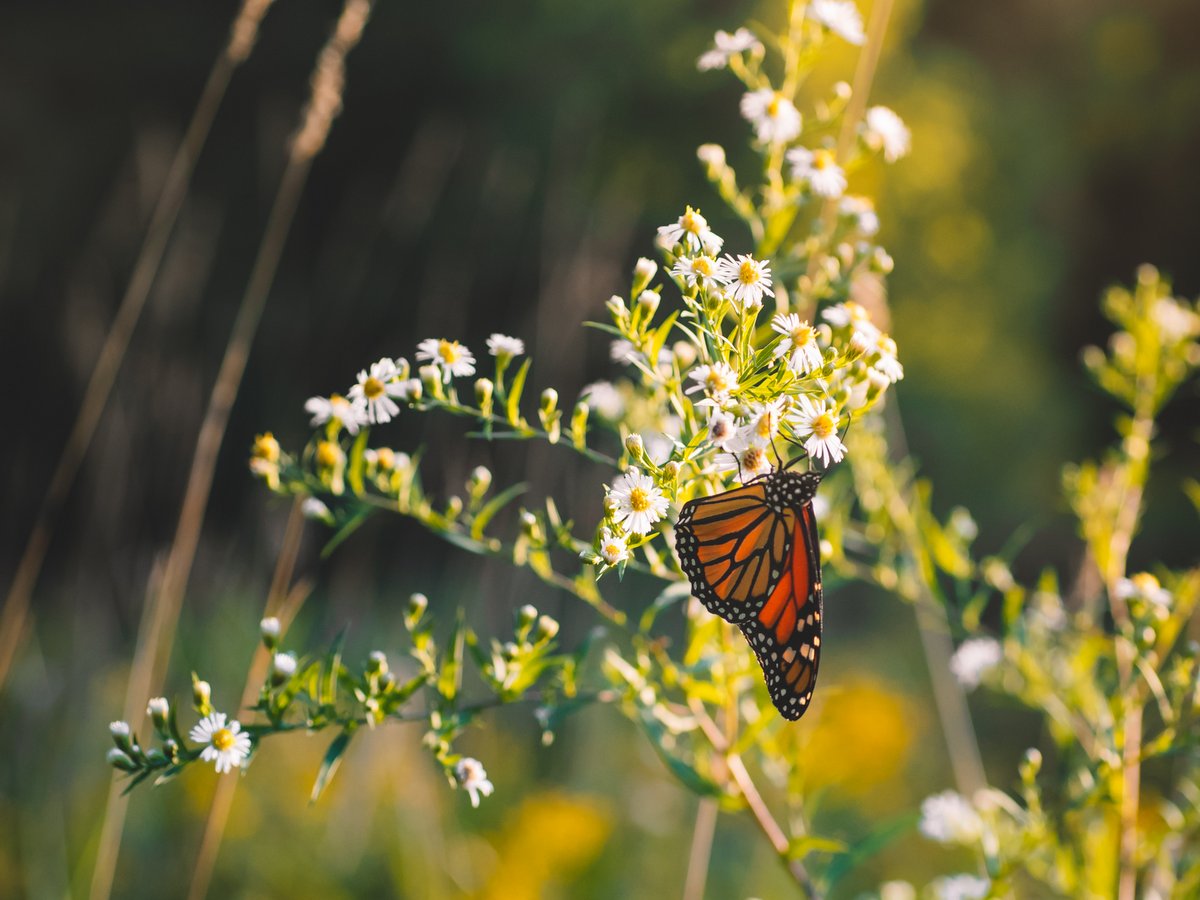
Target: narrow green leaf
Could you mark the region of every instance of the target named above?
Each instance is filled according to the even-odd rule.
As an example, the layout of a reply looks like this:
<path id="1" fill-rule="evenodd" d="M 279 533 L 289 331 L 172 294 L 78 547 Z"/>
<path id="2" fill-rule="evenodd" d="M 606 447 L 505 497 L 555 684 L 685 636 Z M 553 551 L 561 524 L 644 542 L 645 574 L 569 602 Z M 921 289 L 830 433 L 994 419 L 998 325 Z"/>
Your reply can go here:
<path id="1" fill-rule="evenodd" d="M 802 860 L 810 854 L 815 853 L 842 854 L 846 852 L 848 848 L 844 842 L 835 839 L 812 835 L 806 835 L 790 841 L 787 854 L 788 858 L 794 860 Z"/>
<path id="2" fill-rule="evenodd" d="M 526 358 L 515 375 L 506 400 L 506 411 L 508 422 L 516 428 L 521 424 L 519 406 L 526 379 L 531 363 L 531 358 Z"/>
<path id="3" fill-rule="evenodd" d="M 325 545 L 322 549 L 320 554 L 322 559 L 328 558 L 338 546 L 354 533 L 367 519 L 374 511 L 369 507 L 364 506 L 348 519 Z"/>
<path id="4" fill-rule="evenodd" d="M 528 485 L 524 483 L 518 483 L 495 495 L 481 508 L 472 521 L 470 531 L 471 537 L 476 540 L 482 540 L 486 527 L 495 515 L 510 502 L 528 490 Z"/>
<path id="5" fill-rule="evenodd" d="M 457 694 L 461 684 L 462 662 L 465 645 L 465 636 L 464 613 L 460 606 L 455 622 L 453 631 L 449 639 L 438 680 L 438 693 L 448 701 L 453 701 Z"/>
<path id="6" fill-rule="evenodd" d="M 353 729 L 346 729 L 341 732 L 331 743 L 325 755 L 315 781 L 310 797 L 310 803 L 315 803 L 324 791 L 339 767 L 341 760 L 347 749 L 353 733 Z"/>
<path id="7" fill-rule="evenodd" d="M 351 448 L 347 476 L 352 492 L 357 496 L 362 496 L 364 489 L 363 475 L 365 468 L 365 451 L 370 430 L 364 428 L 360 430 Z"/>

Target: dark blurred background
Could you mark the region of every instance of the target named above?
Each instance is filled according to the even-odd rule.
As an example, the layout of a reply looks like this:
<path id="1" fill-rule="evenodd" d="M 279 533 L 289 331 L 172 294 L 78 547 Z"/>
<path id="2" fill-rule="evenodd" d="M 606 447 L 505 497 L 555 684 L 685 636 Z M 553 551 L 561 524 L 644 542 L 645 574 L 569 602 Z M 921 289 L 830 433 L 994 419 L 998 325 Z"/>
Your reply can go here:
<path id="1" fill-rule="evenodd" d="M 734 78 L 694 70 L 715 29 L 781 19 L 780 4 L 625 0 L 512 3 L 379 4 L 348 64 L 344 106 L 302 198 L 224 444 L 167 686 L 183 699 L 192 667 L 214 682 L 220 706 L 236 704 L 288 508 L 251 481 L 245 462 L 254 433 L 269 429 L 294 448 L 308 437 L 304 399 L 348 387 L 357 369 L 381 355 L 408 355 L 425 336 L 459 337 L 481 357 L 490 331 L 524 336 L 536 361 L 535 386 L 555 385 L 567 403 L 585 383 L 612 375 L 603 335 L 577 326 L 627 286 L 632 261 L 651 252 L 655 228 L 697 204 L 733 247 L 750 248 L 705 182 L 693 152 L 701 142 L 723 143 L 735 164 L 749 159 Z M 933 482 L 939 512 L 964 504 L 977 516 L 982 550 L 995 551 L 1022 522 L 1038 527 L 1017 566 L 1027 576 L 1052 563 L 1070 574 L 1079 554 L 1058 490 L 1062 463 L 1097 453 L 1111 438 L 1111 408 L 1080 372 L 1078 351 L 1109 333 L 1096 305 L 1103 288 L 1153 261 L 1191 298 L 1200 292 L 1195 216 L 1200 204 L 1200 6 L 1183 0 L 966 3 L 899 1 L 872 100 L 894 107 L 913 128 L 913 154 L 885 172 L 866 171 L 852 188 L 880 194 L 882 241 L 897 261 L 889 292 L 906 379 L 897 390 L 912 452 Z M 277 0 L 248 62 L 236 72 L 99 431 L 58 526 L 33 602 L 34 626 L 0 700 L 0 895 L 86 894 L 108 783 L 106 722 L 119 715 L 148 577 L 170 544 L 201 417 L 263 230 L 316 55 L 340 6 Z M 237 4 L 6 3 L 0 16 L 0 371 L 10 423 L 0 468 L 0 583 L 6 589 L 133 264 L 169 164 Z M 214 888 L 238 896 L 615 896 L 678 892 L 696 803 L 663 772 L 638 735 L 609 710 L 586 712 L 551 749 L 541 749 L 526 711 L 505 711 L 463 744 L 486 762 L 498 794 L 474 813 L 443 785 L 410 731 L 391 727 L 358 742 L 329 796 L 310 809 L 305 797 L 325 742 L 301 737 L 271 742 L 239 792 Z M 877 715 L 868 722 L 829 719 L 831 735 L 866 747 L 864 761 L 890 753 L 888 769 L 829 776 L 817 829 L 852 836 L 902 815 L 944 784 L 945 762 L 911 613 L 882 595 L 850 587 L 832 605 L 825 678 Z M 563 617 L 567 644 L 584 634 L 588 618 L 530 579 L 448 549 L 405 521 L 377 519 L 324 562 L 311 527 L 300 566 L 317 584 L 290 641 L 302 648 L 348 625 L 353 651 L 402 647 L 397 611 L 410 591 L 424 590 L 442 611 L 466 603 L 484 629 L 500 633 L 523 601 Z M 529 478 L 585 524 L 599 515 L 600 475 L 543 449 L 470 443 L 456 422 L 411 418 L 378 435 L 398 448 L 437 447 L 426 481 L 434 493 L 456 493 L 473 465 L 488 463 L 503 483 Z M 116 880 L 117 896 L 182 896 L 215 778 L 192 771 L 179 784 L 134 795 Z M 1196 525 L 1173 485 L 1197 466 L 1195 393 L 1170 408 L 1136 564 L 1194 562 Z M 786 883 L 746 822 L 727 818 L 718 831 L 709 896 L 780 896 Z M 1039 736 L 1035 722 L 976 697 L 996 733 L 980 734 L 993 782 L 1007 787 L 1017 755 Z M 844 893 L 894 876 L 920 881 L 954 862 L 913 835 L 884 852 Z M 835 43 L 813 86 L 852 76 L 856 50 Z"/>

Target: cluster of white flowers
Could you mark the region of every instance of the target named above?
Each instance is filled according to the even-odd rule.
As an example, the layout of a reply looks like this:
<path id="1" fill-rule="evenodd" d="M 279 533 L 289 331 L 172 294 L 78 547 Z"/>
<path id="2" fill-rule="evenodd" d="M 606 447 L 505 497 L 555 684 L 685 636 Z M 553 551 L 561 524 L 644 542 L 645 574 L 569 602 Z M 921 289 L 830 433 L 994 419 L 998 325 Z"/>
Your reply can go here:
<path id="1" fill-rule="evenodd" d="M 644 535 L 651 531 L 655 523 L 665 516 L 669 504 L 667 498 L 651 477 L 635 468 L 631 468 L 616 479 L 608 492 L 608 502 L 611 507 L 612 522 L 622 526 L 629 534 Z"/>
<path id="2" fill-rule="evenodd" d="M 932 883 L 933 895 L 939 900 L 983 900 L 988 894 L 992 884 L 987 878 L 966 874 L 958 874 L 937 879 Z"/>
<path id="3" fill-rule="evenodd" d="M 946 791 L 926 798 L 921 807 L 920 831 L 927 837 L 941 843 L 970 845 L 979 841 L 983 833 L 983 820 L 969 801 L 955 791 Z"/>
<path id="4" fill-rule="evenodd" d="M 998 665 L 1003 658 L 1003 649 L 997 641 L 991 638 L 972 638 L 960 645 L 951 658 L 949 666 L 953 675 L 964 688 L 971 690 L 978 686 L 984 676 Z"/>

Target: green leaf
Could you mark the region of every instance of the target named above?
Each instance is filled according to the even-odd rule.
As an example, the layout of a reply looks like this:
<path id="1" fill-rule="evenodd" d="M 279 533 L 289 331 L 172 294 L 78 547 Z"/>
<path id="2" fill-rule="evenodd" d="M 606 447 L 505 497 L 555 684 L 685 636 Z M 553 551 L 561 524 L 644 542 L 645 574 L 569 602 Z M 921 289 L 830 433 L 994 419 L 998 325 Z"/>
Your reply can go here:
<path id="1" fill-rule="evenodd" d="M 342 650 L 345 638 L 346 630 L 343 628 L 331 643 L 329 654 L 329 667 L 323 674 L 319 688 L 318 703 L 323 706 L 336 704 L 337 688 L 341 666 Z"/>
<path id="2" fill-rule="evenodd" d="M 531 363 L 531 358 L 526 358 L 515 375 L 506 400 L 506 412 L 509 423 L 515 427 L 520 426 L 521 420 L 519 409 L 519 405 L 526 379 Z"/>
<path id="3" fill-rule="evenodd" d="M 657 618 L 662 612 L 690 596 L 690 585 L 685 582 L 674 582 L 667 586 L 644 612 L 639 622 L 639 629 L 644 632 L 649 631 Z"/>
<path id="4" fill-rule="evenodd" d="M 328 558 L 338 546 L 354 533 L 367 519 L 373 511 L 370 507 L 364 506 L 346 521 L 326 544 L 322 549 L 320 555 L 322 559 Z"/>
<path id="5" fill-rule="evenodd" d="M 319 770 L 310 797 L 310 803 L 315 803 L 326 788 L 339 767 L 341 760 L 347 749 L 354 729 L 348 728 L 340 733 L 331 743 L 326 753 Z"/>
<path id="6" fill-rule="evenodd" d="M 364 492 L 363 476 L 365 468 L 365 457 L 364 453 L 366 448 L 369 430 L 364 428 L 360 430 L 351 448 L 347 476 L 352 492 L 357 496 L 362 496 Z"/>
<path id="7" fill-rule="evenodd" d="M 790 841 L 787 853 L 788 860 L 802 860 L 812 853 L 818 853 L 839 854 L 847 852 L 848 846 L 840 840 L 813 835 L 804 835 Z"/>
<path id="8" fill-rule="evenodd" d="M 524 483 L 519 483 L 511 486 L 488 501 L 475 516 L 471 524 L 470 533 L 472 538 L 476 540 L 482 540 L 486 528 L 490 521 L 500 510 L 514 499 L 528 490 L 528 485 Z"/>
<path id="9" fill-rule="evenodd" d="M 465 634 L 464 613 L 460 606 L 455 622 L 454 628 L 447 644 L 447 650 L 443 660 L 438 680 L 438 693 L 448 701 L 453 701 L 457 694 L 461 684 L 462 662 L 465 645 Z"/>

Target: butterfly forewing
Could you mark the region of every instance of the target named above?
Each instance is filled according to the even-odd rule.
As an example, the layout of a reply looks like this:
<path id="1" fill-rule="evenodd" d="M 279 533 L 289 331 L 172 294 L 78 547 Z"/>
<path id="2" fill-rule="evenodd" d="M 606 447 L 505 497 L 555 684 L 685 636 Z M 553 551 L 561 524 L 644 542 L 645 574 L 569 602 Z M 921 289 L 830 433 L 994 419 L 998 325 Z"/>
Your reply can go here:
<path id="1" fill-rule="evenodd" d="M 794 510 L 768 502 L 767 479 L 747 486 L 710 497 L 693 500 L 684 506 L 677 524 L 677 549 L 683 570 L 688 577 L 694 594 L 710 612 L 738 625 L 754 618 L 772 593 L 784 572 L 790 554 L 796 519 Z"/>

